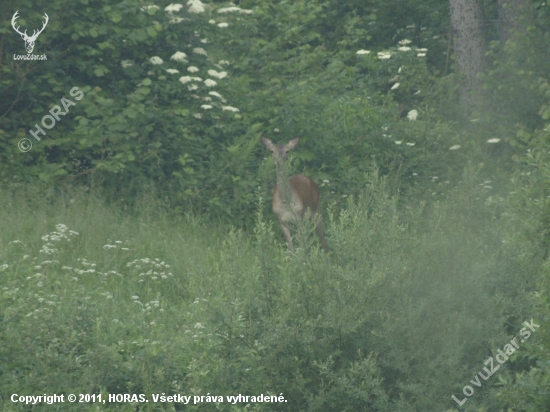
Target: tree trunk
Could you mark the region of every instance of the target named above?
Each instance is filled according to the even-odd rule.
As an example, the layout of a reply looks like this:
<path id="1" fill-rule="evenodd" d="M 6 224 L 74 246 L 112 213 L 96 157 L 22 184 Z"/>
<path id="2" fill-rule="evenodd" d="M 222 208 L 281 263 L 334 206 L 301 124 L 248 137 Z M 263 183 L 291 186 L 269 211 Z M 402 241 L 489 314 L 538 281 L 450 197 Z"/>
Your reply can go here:
<path id="1" fill-rule="evenodd" d="M 477 74 L 484 71 L 486 67 L 486 45 L 484 29 L 484 18 L 481 0 L 449 0 L 450 4 L 450 18 L 453 37 L 455 56 L 461 78 L 460 82 L 459 97 L 463 114 L 468 115 L 471 111 L 473 107 L 481 103 L 481 98 L 480 94 L 481 89 Z"/>
<path id="2" fill-rule="evenodd" d="M 533 10 L 531 0 L 498 0 L 499 35 L 502 44 L 514 36 L 514 31 L 525 31 L 527 26 L 533 20 Z"/>

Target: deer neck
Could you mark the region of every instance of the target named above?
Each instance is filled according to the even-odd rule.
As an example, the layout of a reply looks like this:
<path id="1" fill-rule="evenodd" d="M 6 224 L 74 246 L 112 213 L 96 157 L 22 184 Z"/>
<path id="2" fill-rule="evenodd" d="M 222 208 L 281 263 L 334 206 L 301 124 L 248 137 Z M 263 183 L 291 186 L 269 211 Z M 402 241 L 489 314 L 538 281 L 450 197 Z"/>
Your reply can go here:
<path id="1" fill-rule="evenodd" d="M 276 162 L 276 168 L 277 186 L 279 191 L 279 195 L 281 199 L 284 203 L 289 203 L 292 198 L 292 192 L 290 183 L 289 178 L 288 168 L 286 168 L 284 163 Z"/>

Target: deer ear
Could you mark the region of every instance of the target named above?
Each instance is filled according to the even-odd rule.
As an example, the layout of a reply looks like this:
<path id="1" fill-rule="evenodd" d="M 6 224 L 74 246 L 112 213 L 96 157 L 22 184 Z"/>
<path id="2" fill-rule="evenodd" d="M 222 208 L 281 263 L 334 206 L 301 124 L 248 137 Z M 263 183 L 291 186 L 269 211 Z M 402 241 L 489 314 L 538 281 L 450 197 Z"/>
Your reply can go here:
<path id="1" fill-rule="evenodd" d="M 272 151 L 276 150 L 275 149 L 275 147 L 272 141 L 268 138 L 264 136 L 262 136 L 261 140 L 265 147 Z"/>
<path id="2" fill-rule="evenodd" d="M 285 147 L 287 150 L 291 150 L 297 147 L 298 143 L 299 143 L 300 137 L 298 136 L 288 142 L 285 146 Z"/>

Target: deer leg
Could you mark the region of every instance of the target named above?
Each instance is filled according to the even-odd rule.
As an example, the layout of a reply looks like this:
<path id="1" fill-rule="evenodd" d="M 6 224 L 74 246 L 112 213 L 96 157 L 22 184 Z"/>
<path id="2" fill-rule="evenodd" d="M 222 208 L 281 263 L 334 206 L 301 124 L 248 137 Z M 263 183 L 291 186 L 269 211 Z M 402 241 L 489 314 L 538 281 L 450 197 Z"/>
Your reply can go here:
<path id="1" fill-rule="evenodd" d="M 292 239 L 291 235 L 290 230 L 286 225 L 281 222 L 281 227 L 284 235 L 291 251 L 294 252 L 294 248 L 293 246 Z"/>
<path id="2" fill-rule="evenodd" d="M 322 246 L 326 254 L 330 251 L 329 250 L 325 236 L 324 231 L 324 225 L 322 219 L 320 215 L 317 215 L 317 220 L 316 231 L 322 243 Z"/>

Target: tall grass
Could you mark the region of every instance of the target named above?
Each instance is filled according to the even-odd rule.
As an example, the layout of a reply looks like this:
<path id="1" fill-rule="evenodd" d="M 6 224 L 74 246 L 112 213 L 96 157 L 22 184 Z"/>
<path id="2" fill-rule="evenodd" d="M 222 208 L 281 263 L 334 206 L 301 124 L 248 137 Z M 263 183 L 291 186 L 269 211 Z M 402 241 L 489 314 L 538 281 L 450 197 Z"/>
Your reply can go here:
<path id="1" fill-rule="evenodd" d="M 74 190 L 43 195 L 30 189 L 13 193 L 4 189 L 0 196 L 0 274 L 2 280 L 1 309 L 4 314 L 0 338 L 2 410 L 30 410 L 24 405 L 11 403 L 11 393 L 23 395 L 84 393 L 104 395 L 120 393 L 146 394 L 150 402 L 137 404 L 109 403 L 39 405 L 35 410 L 139 410 L 424 411 L 457 408 L 452 400 L 483 366 L 483 362 L 519 330 L 521 322 L 533 316 L 529 279 L 516 276 L 517 270 L 526 267 L 511 230 L 497 212 L 485 204 L 485 193 L 468 179 L 445 199 L 428 205 L 400 202 L 377 177 L 370 177 L 363 195 L 349 201 L 348 208 L 337 217 L 329 211 L 325 217 L 331 253 L 324 255 L 313 240 L 303 238 L 294 255 L 288 252 L 279 232 L 263 218 L 261 201 L 254 231 L 247 235 L 236 229 L 229 231 L 193 217 L 172 215 L 153 195 L 143 198 L 130 211 L 119 205 L 108 206 L 92 193 Z M 189 405 L 152 402 L 151 393 L 224 396 L 224 402 Z M 496 377 L 477 389 L 462 410 L 492 405 Z M 225 395 L 282 395 L 286 403 L 227 402 Z"/>

